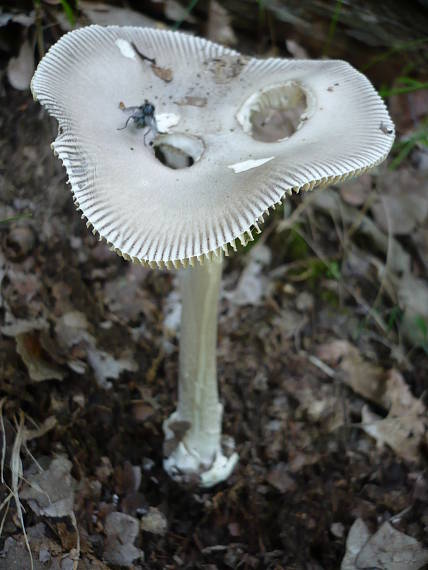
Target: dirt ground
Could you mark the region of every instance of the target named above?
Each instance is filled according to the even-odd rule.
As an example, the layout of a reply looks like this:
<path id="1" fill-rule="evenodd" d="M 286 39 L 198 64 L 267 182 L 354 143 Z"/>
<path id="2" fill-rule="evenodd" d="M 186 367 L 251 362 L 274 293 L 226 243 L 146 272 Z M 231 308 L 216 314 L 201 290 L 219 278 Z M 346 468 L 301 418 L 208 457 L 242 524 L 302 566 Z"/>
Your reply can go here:
<path id="1" fill-rule="evenodd" d="M 64 169 L 49 148 L 58 128 L 26 90 L 13 89 L 7 78 L 8 57 L 3 57 L 0 114 L 0 303 L 1 533 L 0 570 L 32 568 L 22 527 L 24 523 L 35 569 L 221 569 L 225 568 L 287 570 L 421 570 L 428 561 L 428 448 L 426 402 L 428 383 L 428 148 L 418 140 L 393 169 L 389 167 L 403 146 L 395 148 L 387 164 L 355 181 L 303 197 L 295 196 L 270 216 L 259 239 L 226 260 L 219 323 L 218 373 L 224 410 L 223 432 L 234 438 L 241 459 L 229 480 L 213 489 L 180 488 L 162 470 L 162 422 L 175 408 L 179 302 L 176 274 L 126 263 L 90 234 L 74 208 Z M 409 95 L 388 98 L 400 145 L 427 126 L 428 91 L 421 89 Z M 387 221 L 381 206 L 391 207 Z"/>

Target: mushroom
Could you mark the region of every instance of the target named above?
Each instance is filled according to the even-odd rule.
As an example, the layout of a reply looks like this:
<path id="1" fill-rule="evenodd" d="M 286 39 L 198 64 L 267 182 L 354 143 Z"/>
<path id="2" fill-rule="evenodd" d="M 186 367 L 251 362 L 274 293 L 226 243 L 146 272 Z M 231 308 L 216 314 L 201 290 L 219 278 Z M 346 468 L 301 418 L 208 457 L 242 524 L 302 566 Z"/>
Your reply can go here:
<path id="1" fill-rule="evenodd" d="M 206 488 L 226 479 L 239 459 L 230 441 L 221 440 L 222 408 L 218 395 L 216 365 L 217 309 L 223 257 L 236 249 L 237 240 L 245 245 L 259 231 L 265 215 L 291 193 L 321 187 L 359 174 L 380 163 L 387 155 L 394 140 L 394 128 L 384 104 L 368 80 L 345 62 L 250 58 L 206 40 L 179 33 L 143 28 L 89 26 L 64 35 L 40 62 L 32 81 L 32 93 L 59 123 L 59 133 L 52 146 L 66 168 L 76 205 L 89 228 L 126 260 L 147 264 L 153 268 L 179 269 L 183 301 L 179 358 L 178 403 L 176 411 L 165 421 L 165 470 L 178 482 L 195 481 Z M 142 115 L 143 106 L 149 105 L 150 117 Z"/>

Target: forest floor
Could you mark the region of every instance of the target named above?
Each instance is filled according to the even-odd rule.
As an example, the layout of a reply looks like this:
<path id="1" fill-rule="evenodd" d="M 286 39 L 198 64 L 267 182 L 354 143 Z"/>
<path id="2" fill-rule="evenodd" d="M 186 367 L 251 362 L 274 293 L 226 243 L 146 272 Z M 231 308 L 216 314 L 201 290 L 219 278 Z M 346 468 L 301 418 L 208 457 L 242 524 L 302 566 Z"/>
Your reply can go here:
<path id="1" fill-rule="evenodd" d="M 0 145 L 0 420 L 2 448 L 0 468 L 1 570 L 31 569 L 30 549 L 35 569 L 221 569 L 226 568 L 288 570 L 421 570 L 428 562 L 428 423 L 426 411 L 428 376 L 428 149 L 422 135 L 428 114 L 428 90 L 389 98 L 390 110 L 398 128 L 397 143 L 389 160 L 373 171 L 343 185 L 291 198 L 270 217 L 257 241 L 226 260 L 219 316 L 218 374 L 224 410 L 223 432 L 234 438 L 240 460 L 229 480 L 213 489 L 180 488 L 162 471 L 162 422 L 175 408 L 180 304 L 176 272 L 151 270 L 122 260 L 89 233 L 74 208 L 64 169 L 49 149 L 58 128 L 25 89 L 13 89 L 8 79 L 25 81 L 5 63 L 1 72 Z"/>

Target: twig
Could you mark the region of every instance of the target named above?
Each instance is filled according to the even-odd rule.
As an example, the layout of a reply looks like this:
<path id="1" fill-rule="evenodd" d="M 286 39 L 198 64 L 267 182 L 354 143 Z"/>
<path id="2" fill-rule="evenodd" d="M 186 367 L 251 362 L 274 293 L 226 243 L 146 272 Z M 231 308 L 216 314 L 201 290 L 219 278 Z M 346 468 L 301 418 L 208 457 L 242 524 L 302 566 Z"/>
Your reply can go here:
<path id="1" fill-rule="evenodd" d="M 139 49 L 135 44 L 134 42 L 131 42 L 131 45 L 136 52 L 143 61 L 147 61 L 154 65 L 156 65 L 156 60 L 155 58 L 151 58 L 142 53 Z"/>
<path id="2" fill-rule="evenodd" d="M 19 487 L 19 481 L 22 476 L 22 463 L 20 457 L 20 451 L 22 446 L 24 433 L 24 414 L 21 410 L 19 416 L 20 416 L 19 423 L 17 421 L 17 431 L 11 454 L 10 466 L 12 477 L 12 491 L 17 511 L 18 516 L 23 532 L 25 542 L 30 558 L 31 570 L 34 570 L 34 562 L 24 523 L 22 506 L 20 502 L 18 489 Z"/>
<path id="3" fill-rule="evenodd" d="M 73 564 L 73 570 L 78 570 L 78 566 L 80 557 L 81 546 L 80 545 L 80 534 L 78 528 L 76 517 L 74 511 L 72 511 L 70 515 L 71 520 L 74 528 L 76 532 L 76 554 L 74 555 Z"/>
<path id="4" fill-rule="evenodd" d="M 336 375 L 335 371 L 329 366 L 314 355 L 309 355 L 308 358 L 311 363 L 318 368 L 328 376 L 333 379 Z"/>
<path id="5" fill-rule="evenodd" d="M 374 312 L 372 307 L 371 307 L 363 300 L 359 294 L 350 287 L 343 281 L 340 282 L 345 291 L 347 292 L 355 299 L 360 306 L 362 306 L 372 319 L 376 322 L 380 329 L 387 333 L 388 327 L 381 317 Z M 296 233 L 305 240 L 309 247 L 314 251 L 317 256 L 324 264 L 328 269 L 329 265 L 328 261 L 324 255 L 312 241 L 299 229 L 295 227 Z"/>
<path id="6" fill-rule="evenodd" d="M 290 229 L 294 226 L 300 216 L 309 206 L 316 197 L 315 192 L 305 196 L 305 198 L 302 202 L 293 212 L 289 218 L 282 220 L 277 224 L 276 228 L 276 233 L 279 233 L 285 230 Z"/>
<path id="7" fill-rule="evenodd" d="M 2 450 L 0 466 L 0 480 L 3 485 L 5 483 L 4 476 L 4 469 L 6 454 L 6 436 L 4 423 L 3 416 L 3 407 L 6 399 L 5 397 L 0 400 L 0 425 L 2 440 Z"/>

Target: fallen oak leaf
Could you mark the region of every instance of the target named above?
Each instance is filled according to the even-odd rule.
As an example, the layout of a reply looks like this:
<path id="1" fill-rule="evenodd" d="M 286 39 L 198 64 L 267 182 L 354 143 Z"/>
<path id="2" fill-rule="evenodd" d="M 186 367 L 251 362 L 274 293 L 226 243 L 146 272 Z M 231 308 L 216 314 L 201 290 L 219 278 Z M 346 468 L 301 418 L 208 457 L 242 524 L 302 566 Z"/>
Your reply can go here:
<path id="1" fill-rule="evenodd" d="M 419 450 L 420 444 L 425 434 L 426 426 L 425 409 L 421 401 L 416 400 L 413 404 L 412 408 L 407 410 L 407 413 L 396 415 L 392 407 L 386 418 L 382 418 L 371 411 L 368 406 L 364 406 L 362 410 L 362 422 L 361 427 L 365 432 L 376 440 L 377 446 L 381 448 L 386 444 L 399 456 L 408 461 L 417 461 L 419 458 Z"/>
<path id="2" fill-rule="evenodd" d="M 133 565 L 134 560 L 140 558 L 143 554 L 141 550 L 133 545 L 138 535 L 139 529 L 139 523 L 137 519 L 126 514 L 118 512 L 112 512 L 107 516 L 105 526 L 105 532 L 107 536 L 104 547 L 103 555 L 106 561 L 117 565 L 129 567 Z"/>
<path id="3" fill-rule="evenodd" d="M 385 389 L 384 382 L 384 371 L 363 358 L 357 348 L 345 340 L 336 340 L 322 345 L 317 349 L 317 357 L 331 366 L 337 366 L 341 374 L 343 382 L 358 394 L 371 401 L 379 405 L 383 404 L 382 400 Z"/>
<path id="4" fill-rule="evenodd" d="M 362 410 L 362 429 L 376 440 L 379 447 L 389 445 L 397 455 L 409 461 L 416 461 L 419 456 L 419 448 L 428 428 L 428 424 L 425 407 L 422 401 L 414 397 L 409 387 L 400 373 L 394 369 L 384 371 L 363 358 L 356 347 L 347 341 L 337 340 L 319 347 L 317 354 L 321 360 L 339 368 L 341 380 L 356 393 L 388 411 L 386 419 L 374 413 L 366 405 Z"/>
<path id="5" fill-rule="evenodd" d="M 422 544 L 412 537 L 405 534 L 397 530 L 389 523 L 385 522 L 363 547 L 356 560 L 356 569 L 361 570 L 379 568 L 383 570 L 420 570 L 428 561 L 428 550 L 423 548 Z"/>
<path id="6" fill-rule="evenodd" d="M 383 523 L 376 533 L 372 535 L 363 520 L 359 518 L 354 521 L 349 531 L 346 543 L 346 552 L 341 565 L 341 570 L 420 570 L 428 561 L 428 550 L 423 548 L 422 544 L 415 539 L 397 530 L 388 522 Z"/>

